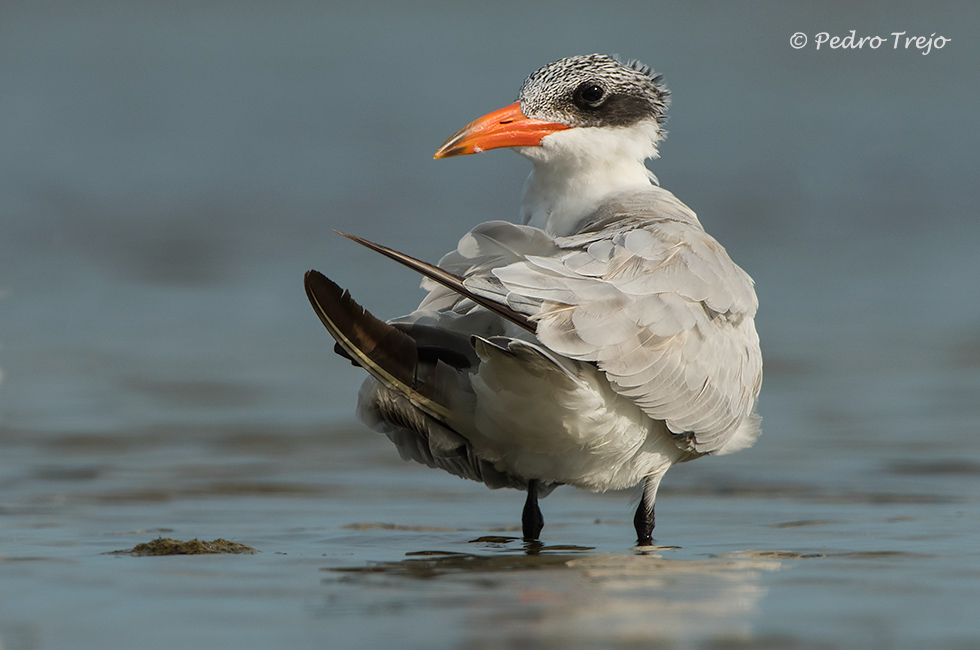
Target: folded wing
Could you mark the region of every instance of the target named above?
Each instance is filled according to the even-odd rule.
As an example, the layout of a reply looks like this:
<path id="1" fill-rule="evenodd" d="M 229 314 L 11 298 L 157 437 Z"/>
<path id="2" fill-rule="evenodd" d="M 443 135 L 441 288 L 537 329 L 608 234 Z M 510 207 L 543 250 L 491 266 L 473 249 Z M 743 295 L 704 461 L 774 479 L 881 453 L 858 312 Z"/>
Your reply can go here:
<path id="1" fill-rule="evenodd" d="M 665 190 L 655 189 L 606 204 L 572 236 L 551 238 L 550 247 L 541 241 L 542 231 L 514 226 L 507 232 L 512 258 L 500 255 L 493 259 L 467 255 L 462 246 L 450 259 L 472 293 L 503 302 L 537 323 L 536 337 L 551 350 L 571 358 L 596 363 L 617 392 L 635 402 L 649 417 L 665 421 L 681 447 L 701 454 L 720 451 L 738 434 L 742 445 L 757 434 L 757 418 L 751 415 L 761 384 L 761 355 L 753 319 L 758 305 L 751 278 L 731 261 L 724 249 L 702 229 L 694 214 Z M 506 226 L 494 225 L 494 231 L 499 239 Z M 526 244 L 515 240 L 524 235 Z"/>
<path id="2" fill-rule="evenodd" d="M 762 381 L 762 359 L 753 319 L 758 305 L 751 278 L 731 260 L 722 246 L 705 232 L 693 212 L 666 190 L 656 187 L 608 201 L 570 236 L 554 237 L 539 229 L 498 221 L 481 224 L 463 238 L 457 249 L 444 257 L 438 269 L 386 249 L 379 251 L 425 274 L 429 294 L 417 310 L 400 321 L 425 323 L 433 317 L 440 327 L 483 336 L 504 334 L 499 318 L 487 325 L 489 316 L 502 317 L 513 327 L 507 334 L 532 331 L 540 343 L 562 356 L 596 364 L 616 392 L 632 401 L 653 419 L 664 421 L 681 449 L 701 454 L 734 450 L 751 444 L 758 435 L 758 418 L 753 412 Z M 385 247 L 360 241 L 378 251 Z"/>

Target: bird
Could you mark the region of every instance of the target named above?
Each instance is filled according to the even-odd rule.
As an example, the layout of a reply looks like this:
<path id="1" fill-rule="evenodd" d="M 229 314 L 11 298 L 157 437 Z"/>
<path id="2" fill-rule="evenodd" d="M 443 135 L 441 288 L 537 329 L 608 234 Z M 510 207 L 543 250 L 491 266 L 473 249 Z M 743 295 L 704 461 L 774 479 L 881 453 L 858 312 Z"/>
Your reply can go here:
<path id="1" fill-rule="evenodd" d="M 658 157 L 670 95 L 662 76 L 638 61 L 595 54 L 563 58 L 540 68 L 525 80 L 517 101 L 468 124 L 437 149 L 436 160 L 508 147 L 531 161 L 533 167 L 524 188 L 519 222 L 496 220 L 476 225 L 435 265 L 353 235 L 344 235 L 423 274 L 425 296 L 415 311 L 384 323 L 356 303 L 348 292 L 316 270 L 304 275 L 310 304 L 336 341 L 335 350 L 369 373 L 358 394 L 357 416 L 368 426 L 387 435 L 404 458 L 497 488 L 509 487 L 527 492 L 520 525 L 524 541 L 539 543 L 544 521 L 538 501 L 562 484 L 597 492 L 642 486 L 633 521 L 638 546 L 652 545 L 658 487 L 669 467 L 708 455 L 723 455 L 751 446 L 761 433 L 758 401 L 762 380 L 762 355 L 754 320 L 758 306 L 753 280 L 702 227 L 695 213 L 660 184 L 645 162 Z"/>

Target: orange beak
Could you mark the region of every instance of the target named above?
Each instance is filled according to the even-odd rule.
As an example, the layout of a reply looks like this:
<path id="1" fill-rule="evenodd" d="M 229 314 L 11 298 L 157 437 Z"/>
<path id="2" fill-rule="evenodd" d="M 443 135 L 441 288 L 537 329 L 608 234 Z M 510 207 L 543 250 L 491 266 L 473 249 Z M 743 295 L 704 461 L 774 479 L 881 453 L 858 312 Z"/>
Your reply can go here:
<path id="1" fill-rule="evenodd" d="M 502 147 L 539 146 L 544 137 L 553 133 L 570 128 L 566 125 L 528 118 L 521 113 L 519 101 L 481 117 L 460 130 L 441 146 L 434 156 L 435 159 L 475 153 Z"/>

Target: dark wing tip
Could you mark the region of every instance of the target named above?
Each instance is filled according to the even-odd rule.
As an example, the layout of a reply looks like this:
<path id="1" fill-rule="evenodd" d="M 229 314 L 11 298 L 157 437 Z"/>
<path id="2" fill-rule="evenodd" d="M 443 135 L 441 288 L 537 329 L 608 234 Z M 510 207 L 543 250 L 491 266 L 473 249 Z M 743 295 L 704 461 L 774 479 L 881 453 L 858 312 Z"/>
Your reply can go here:
<path id="1" fill-rule="evenodd" d="M 435 265 L 420 260 L 390 248 L 360 237 L 334 230 L 339 234 L 418 272 L 430 279 L 492 311 L 532 333 L 536 331 L 536 325 L 526 316 L 515 311 L 506 304 L 498 302 L 486 297 L 475 294 L 464 286 L 464 278 L 454 275 Z"/>
<path id="2" fill-rule="evenodd" d="M 410 337 L 399 330 L 379 320 L 353 300 L 350 293 L 317 271 L 311 270 L 304 275 L 304 284 L 310 303 L 328 332 L 332 335 L 347 357 L 373 374 L 377 371 L 407 387 L 414 385 L 418 357 L 415 343 Z"/>
<path id="3" fill-rule="evenodd" d="M 332 288 L 339 290 L 339 286 L 334 283 L 321 273 L 311 269 L 304 274 L 304 286 L 308 296 L 313 302 L 316 290 L 330 290 Z"/>
<path id="4" fill-rule="evenodd" d="M 321 273 L 315 270 L 309 270 L 304 275 L 304 286 L 308 297 L 314 310 L 327 328 L 333 333 L 329 317 L 330 306 L 343 303 L 345 298 L 349 299 L 349 293 Z"/>

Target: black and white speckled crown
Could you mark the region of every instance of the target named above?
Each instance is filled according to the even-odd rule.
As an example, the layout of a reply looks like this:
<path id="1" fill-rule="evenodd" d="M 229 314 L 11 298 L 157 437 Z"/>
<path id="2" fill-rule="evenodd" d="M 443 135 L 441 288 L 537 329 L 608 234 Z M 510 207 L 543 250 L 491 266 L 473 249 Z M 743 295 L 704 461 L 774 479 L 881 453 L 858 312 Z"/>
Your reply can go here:
<path id="1" fill-rule="evenodd" d="M 522 111 L 528 117 L 553 121 L 577 127 L 630 126 L 644 120 L 655 120 L 659 124 L 664 123 L 670 94 L 659 75 L 654 75 L 651 68 L 635 60 L 624 63 L 608 55 L 592 54 L 564 58 L 543 67 L 531 74 L 523 84 L 519 99 Z"/>

